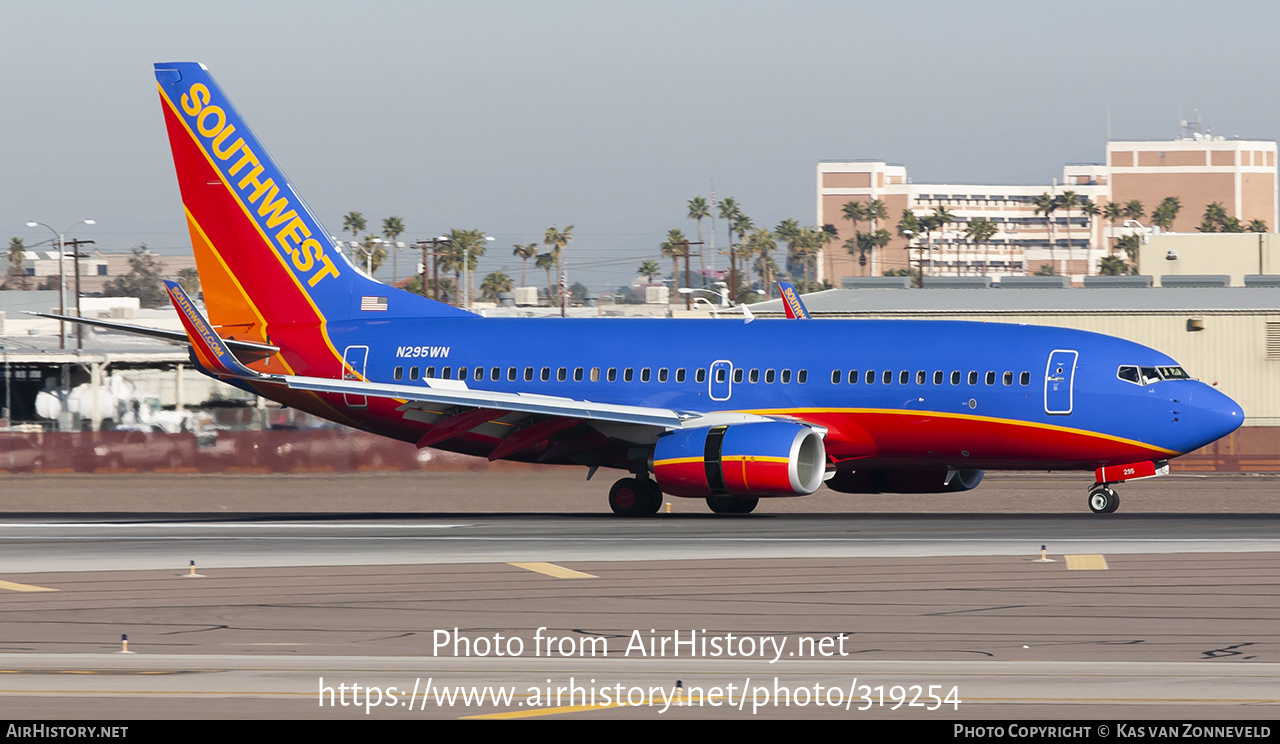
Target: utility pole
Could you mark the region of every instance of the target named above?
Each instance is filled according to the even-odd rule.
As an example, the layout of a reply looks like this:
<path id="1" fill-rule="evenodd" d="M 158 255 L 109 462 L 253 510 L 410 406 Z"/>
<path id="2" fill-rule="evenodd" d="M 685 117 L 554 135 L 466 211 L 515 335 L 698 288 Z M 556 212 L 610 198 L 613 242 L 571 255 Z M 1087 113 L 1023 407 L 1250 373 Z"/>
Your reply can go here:
<path id="1" fill-rule="evenodd" d="M 695 245 L 703 246 L 703 241 L 688 241 L 687 239 L 682 242 L 684 246 L 683 256 L 685 260 L 685 279 L 684 286 L 691 289 L 690 280 L 690 254 L 691 256 L 690 246 Z M 692 292 L 686 292 L 686 310 L 691 310 L 691 304 Z"/>
<path id="2" fill-rule="evenodd" d="M 94 240 L 82 240 L 75 239 L 66 241 L 66 245 L 72 247 L 75 258 L 75 310 L 77 318 L 82 317 L 81 308 L 81 280 L 80 259 L 82 256 L 79 251 L 79 246 L 89 244 L 94 244 Z M 83 349 L 83 324 L 77 322 L 76 326 L 77 350 Z"/>
<path id="3" fill-rule="evenodd" d="M 422 293 L 424 297 L 428 296 L 428 279 L 427 256 L 431 255 L 431 282 L 434 286 L 432 291 L 433 299 L 440 301 L 438 270 L 439 249 L 441 245 L 448 242 L 448 238 L 444 236 L 440 236 L 419 241 L 415 244 L 421 248 L 423 257 Z M 427 250 L 430 245 L 431 251 Z"/>

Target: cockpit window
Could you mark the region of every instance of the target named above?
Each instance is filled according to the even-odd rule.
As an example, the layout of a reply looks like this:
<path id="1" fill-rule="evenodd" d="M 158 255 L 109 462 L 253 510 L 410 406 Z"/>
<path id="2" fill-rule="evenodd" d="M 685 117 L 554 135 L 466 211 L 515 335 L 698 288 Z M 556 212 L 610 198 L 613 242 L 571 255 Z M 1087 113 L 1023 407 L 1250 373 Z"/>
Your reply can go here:
<path id="1" fill-rule="evenodd" d="M 1141 367 L 1129 365 L 1123 365 L 1118 368 L 1117 377 L 1122 380 L 1140 385 L 1148 385 L 1164 380 L 1187 380 L 1192 379 L 1182 367 L 1175 366 L 1153 367 Z"/>

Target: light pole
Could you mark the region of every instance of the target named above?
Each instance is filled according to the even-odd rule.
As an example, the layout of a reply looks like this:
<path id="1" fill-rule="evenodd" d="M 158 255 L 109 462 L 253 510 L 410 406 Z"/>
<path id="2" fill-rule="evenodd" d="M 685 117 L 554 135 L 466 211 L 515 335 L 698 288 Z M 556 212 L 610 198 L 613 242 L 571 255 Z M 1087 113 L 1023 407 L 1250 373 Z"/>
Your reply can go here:
<path id="1" fill-rule="evenodd" d="M 366 257 L 366 275 L 374 279 L 371 267 L 371 260 L 372 256 L 376 251 L 376 246 L 384 241 L 380 238 L 374 237 L 367 246 L 363 243 L 352 241 L 352 246 L 359 249 Z"/>
<path id="2" fill-rule="evenodd" d="M 42 226 L 50 230 L 57 240 L 59 257 L 59 314 L 65 316 L 66 312 L 65 301 L 66 286 L 65 275 L 65 262 L 64 235 L 66 231 L 79 224 L 92 225 L 96 224 L 95 220 L 85 219 L 76 222 L 61 233 L 46 223 L 32 221 L 25 224 L 31 228 Z M 60 349 L 65 349 L 66 341 L 66 332 L 65 321 L 60 321 Z"/>

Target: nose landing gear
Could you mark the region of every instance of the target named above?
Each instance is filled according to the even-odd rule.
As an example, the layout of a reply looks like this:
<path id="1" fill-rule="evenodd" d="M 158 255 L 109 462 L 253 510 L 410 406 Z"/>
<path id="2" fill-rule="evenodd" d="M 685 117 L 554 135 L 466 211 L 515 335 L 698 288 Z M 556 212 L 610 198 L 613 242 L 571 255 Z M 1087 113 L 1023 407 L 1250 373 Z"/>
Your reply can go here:
<path id="1" fill-rule="evenodd" d="M 1119 495 L 1106 483 L 1096 483 L 1090 488 L 1088 502 L 1090 510 L 1095 513 L 1114 513 L 1119 507 Z"/>

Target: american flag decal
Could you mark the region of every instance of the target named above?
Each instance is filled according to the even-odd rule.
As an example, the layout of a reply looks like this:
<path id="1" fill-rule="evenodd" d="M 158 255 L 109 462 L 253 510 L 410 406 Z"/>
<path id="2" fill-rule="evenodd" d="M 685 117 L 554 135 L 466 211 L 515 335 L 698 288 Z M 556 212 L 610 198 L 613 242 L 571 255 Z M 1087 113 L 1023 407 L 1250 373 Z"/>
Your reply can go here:
<path id="1" fill-rule="evenodd" d="M 360 308 L 363 311 L 387 311 L 388 307 L 388 297 L 362 296 Z"/>

